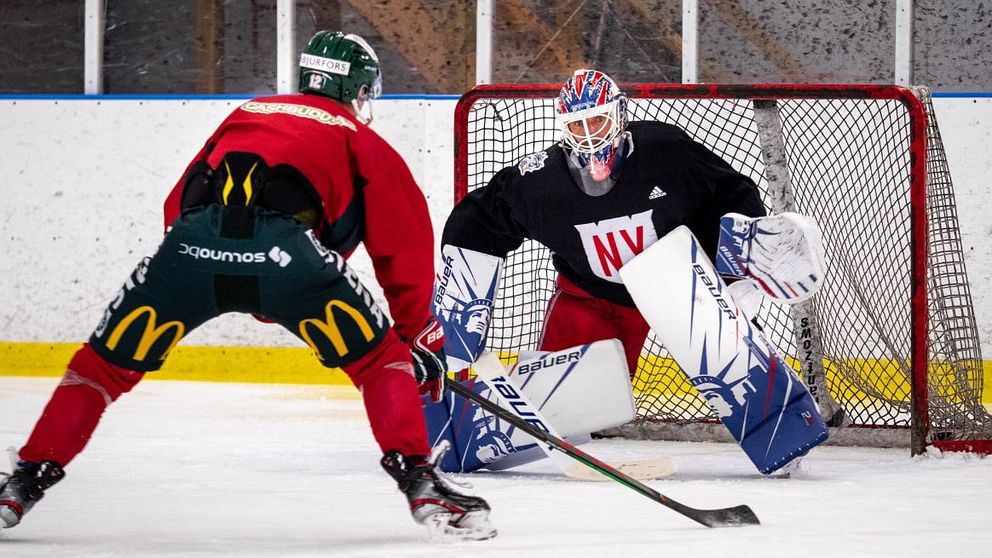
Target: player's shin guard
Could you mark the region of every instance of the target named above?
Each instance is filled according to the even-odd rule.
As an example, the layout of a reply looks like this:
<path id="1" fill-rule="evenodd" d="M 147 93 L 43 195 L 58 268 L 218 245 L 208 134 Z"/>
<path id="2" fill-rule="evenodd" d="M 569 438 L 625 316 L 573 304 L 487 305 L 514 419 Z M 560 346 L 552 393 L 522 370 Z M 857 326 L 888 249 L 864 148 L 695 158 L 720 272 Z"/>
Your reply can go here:
<path id="1" fill-rule="evenodd" d="M 412 359 L 409 348 L 390 330 L 381 344 L 370 353 L 356 361 L 342 367 L 362 393 L 367 414 L 373 434 L 383 453 L 395 449 L 406 455 L 425 455 L 429 453 L 426 425 L 420 401 L 417 383 L 413 376 Z"/>
<path id="2" fill-rule="evenodd" d="M 431 540 L 457 539 L 482 540 L 494 537 L 498 532 L 489 520 L 490 509 L 486 501 L 481 498 L 463 493 L 452 482 L 437 471 L 437 463 L 449 446 L 444 443 L 438 447 L 430 458 L 423 456 L 406 456 L 396 451 L 387 452 L 380 462 L 382 466 L 397 482 L 399 488 L 407 497 L 414 520 L 427 527 Z"/>
<path id="3" fill-rule="evenodd" d="M 19 460 L 36 463 L 51 461 L 64 467 L 86 446 L 106 407 L 122 394 L 131 390 L 142 377 L 143 373 L 127 370 L 110 364 L 92 350 L 86 343 L 73 357 L 65 374 L 45 408 L 26 444 L 19 452 Z"/>

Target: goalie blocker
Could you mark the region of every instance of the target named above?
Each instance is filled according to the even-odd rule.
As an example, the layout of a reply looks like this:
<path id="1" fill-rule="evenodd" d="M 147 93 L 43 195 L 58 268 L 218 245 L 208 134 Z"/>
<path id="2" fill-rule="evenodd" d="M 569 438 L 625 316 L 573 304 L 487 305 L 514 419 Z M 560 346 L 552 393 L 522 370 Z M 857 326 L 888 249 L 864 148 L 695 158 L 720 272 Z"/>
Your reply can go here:
<path id="1" fill-rule="evenodd" d="M 827 439 L 828 431 L 808 390 L 765 337 L 741 311 L 688 228 L 680 226 L 636 256 L 620 269 L 620 275 L 641 313 L 704 400 L 728 429 L 760 472 L 766 475 L 773 472 Z"/>

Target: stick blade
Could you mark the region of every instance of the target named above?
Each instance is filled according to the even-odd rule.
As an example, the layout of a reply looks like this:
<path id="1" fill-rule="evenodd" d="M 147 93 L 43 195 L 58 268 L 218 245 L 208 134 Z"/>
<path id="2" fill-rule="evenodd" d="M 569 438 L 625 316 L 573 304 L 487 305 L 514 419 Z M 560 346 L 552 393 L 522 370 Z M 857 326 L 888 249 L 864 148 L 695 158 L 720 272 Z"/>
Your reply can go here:
<path id="1" fill-rule="evenodd" d="M 639 481 L 657 480 L 674 475 L 677 471 L 677 467 L 670 458 L 659 457 L 639 460 L 611 463 L 612 467 L 630 477 Z M 609 481 L 613 479 L 581 463 L 576 461 L 563 472 L 570 478 L 582 481 Z"/>
<path id="2" fill-rule="evenodd" d="M 750 507 L 746 505 L 741 505 L 736 507 L 713 510 L 697 510 L 698 514 L 689 515 L 691 518 L 708 527 L 736 527 L 754 525 L 760 525 L 760 522 L 756 515 Z"/>

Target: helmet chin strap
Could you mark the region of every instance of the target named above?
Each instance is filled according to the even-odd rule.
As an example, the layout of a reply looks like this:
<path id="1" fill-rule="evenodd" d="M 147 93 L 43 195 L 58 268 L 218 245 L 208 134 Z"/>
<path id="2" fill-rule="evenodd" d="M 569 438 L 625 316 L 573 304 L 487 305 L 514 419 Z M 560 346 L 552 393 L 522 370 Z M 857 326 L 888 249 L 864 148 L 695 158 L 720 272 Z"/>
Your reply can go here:
<path id="1" fill-rule="evenodd" d="M 351 102 L 354 114 L 363 124 L 370 125 L 373 120 L 371 105 L 371 100 L 368 86 L 363 85 L 359 90 L 357 95 Z"/>
<path id="2" fill-rule="evenodd" d="M 356 98 L 351 101 L 355 116 L 365 125 L 371 125 L 373 118 L 370 99 L 366 99 L 359 104 L 359 100 Z"/>

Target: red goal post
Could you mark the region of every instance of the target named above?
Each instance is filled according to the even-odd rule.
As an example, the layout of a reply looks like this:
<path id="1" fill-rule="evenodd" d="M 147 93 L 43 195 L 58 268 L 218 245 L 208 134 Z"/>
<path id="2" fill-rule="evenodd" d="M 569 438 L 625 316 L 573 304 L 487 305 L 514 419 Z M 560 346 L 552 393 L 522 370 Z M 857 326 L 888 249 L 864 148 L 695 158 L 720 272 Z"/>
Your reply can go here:
<path id="1" fill-rule="evenodd" d="M 771 339 L 810 386 L 827 417 L 834 420 L 833 438 L 855 443 L 891 445 L 905 440 L 917 454 L 930 445 L 949 450 L 992 451 L 992 424 L 982 399 L 984 383 L 981 354 L 964 264 L 952 185 L 928 92 L 923 88 L 871 85 L 750 85 L 626 84 L 631 120 L 657 119 L 678 125 L 756 182 L 770 211 L 795 210 L 813 217 L 823 227 L 829 268 L 825 288 L 805 306 L 789 308 L 765 303 L 759 317 Z M 455 109 L 455 200 L 484 185 L 498 170 L 559 141 L 552 103 L 560 84 L 481 85 L 462 95 Z M 680 437 L 684 431 L 694 440 L 716 421 L 652 333 L 646 344 L 634 383 L 639 419 L 621 431 L 634 436 Z M 547 250 L 530 240 L 509 256 L 491 327 L 487 347 L 510 358 L 535 345 L 554 277 Z"/>

